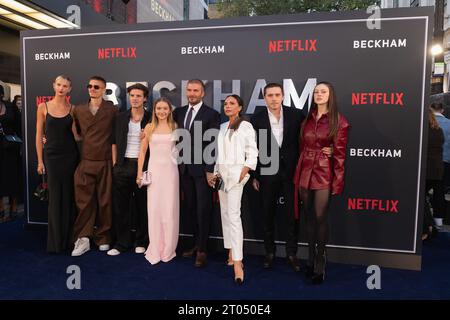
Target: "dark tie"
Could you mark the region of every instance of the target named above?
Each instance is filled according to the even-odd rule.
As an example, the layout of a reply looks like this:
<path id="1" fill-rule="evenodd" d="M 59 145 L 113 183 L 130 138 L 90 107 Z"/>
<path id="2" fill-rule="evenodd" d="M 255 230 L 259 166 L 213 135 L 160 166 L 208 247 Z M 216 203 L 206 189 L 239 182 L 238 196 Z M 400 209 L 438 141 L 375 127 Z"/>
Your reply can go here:
<path id="1" fill-rule="evenodd" d="M 185 124 L 185 129 L 190 129 L 190 124 L 192 119 L 193 107 L 189 107 L 189 109 Z"/>

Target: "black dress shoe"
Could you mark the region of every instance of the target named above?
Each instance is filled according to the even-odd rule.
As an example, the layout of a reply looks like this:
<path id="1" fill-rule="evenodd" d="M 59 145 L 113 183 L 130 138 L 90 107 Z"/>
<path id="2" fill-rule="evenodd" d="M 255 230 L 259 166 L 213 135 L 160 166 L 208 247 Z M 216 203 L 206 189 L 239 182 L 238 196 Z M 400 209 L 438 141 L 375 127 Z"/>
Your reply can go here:
<path id="1" fill-rule="evenodd" d="M 196 253 L 198 249 L 197 247 L 193 247 L 193 248 L 183 251 L 182 256 L 185 257 L 191 257 Z"/>
<path id="2" fill-rule="evenodd" d="M 308 263 L 305 268 L 305 274 L 307 278 L 312 278 L 314 274 L 314 267 L 312 265 L 308 265 Z"/>
<path id="3" fill-rule="evenodd" d="M 207 263 L 206 254 L 207 253 L 203 252 L 197 251 L 197 253 L 195 261 L 195 267 L 205 267 Z"/>
<path id="4" fill-rule="evenodd" d="M 300 264 L 296 256 L 292 255 L 291 255 L 287 257 L 287 262 L 294 271 L 295 272 L 300 272 L 301 270 Z"/>
<path id="5" fill-rule="evenodd" d="M 268 269 L 272 267 L 273 265 L 274 258 L 274 254 L 272 253 L 268 254 L 267 253 L 264 259 L 264 263 L 263 265 L 265 269 Z"/>
<path id="6" fill-rule="evenodd" d="M 323 274 L 314 274 L 311 279 L 312 280 L 312 284 L 317 285 L 322 284 L 325 278 L 325 273 L 321 273 Z"/>

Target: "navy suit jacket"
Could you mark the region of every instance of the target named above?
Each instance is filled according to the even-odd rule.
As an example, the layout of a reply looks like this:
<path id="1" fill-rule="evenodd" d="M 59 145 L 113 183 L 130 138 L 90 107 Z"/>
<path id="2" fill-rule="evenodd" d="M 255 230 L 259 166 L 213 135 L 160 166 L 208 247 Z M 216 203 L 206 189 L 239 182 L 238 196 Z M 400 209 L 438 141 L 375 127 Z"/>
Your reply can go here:
<path id="1" fill-rule="evenodd" d="M 180 156 L 187 157 L 190 159 L 189 163 L 181 163 L 179 166 L 180 173 L 183 174 L 187 170 L 190 175 L 196 177 L 204 176 L 208 172 L 214 172 L 214 163 L 210 164 L 206 164 L 203 157 L 203 153 L 205 149 L 211 142 L 216 143 L 218 131 L 220 127 L 220 114 L 215 110 L 203 103 L 195 116 L 189 131 L 191 139 L 191 145 L 190 150 L 183 150 L 180 152 Z M 184 128 L 184 122 L 188 106 L 184 106 L 175 109 L 173 113 L 174 120 L 177 124 L 179 129 Z M 205 131 L 214 128 L 218 130 L 212 141 L 203 141 Z M 194 163 L 194 152 L 200 152 L 200 149 L 202 153 L 201 158 L 202 159 L 201 163 Z M 201 130 L 194 130 L 196 121 L 201 123 Z M 184 154 L 188 151 L 190 154 Z M 201 144 L 197 143 L 201 140 Z M 213 154 L 214 158 L 215 154 Z"/>

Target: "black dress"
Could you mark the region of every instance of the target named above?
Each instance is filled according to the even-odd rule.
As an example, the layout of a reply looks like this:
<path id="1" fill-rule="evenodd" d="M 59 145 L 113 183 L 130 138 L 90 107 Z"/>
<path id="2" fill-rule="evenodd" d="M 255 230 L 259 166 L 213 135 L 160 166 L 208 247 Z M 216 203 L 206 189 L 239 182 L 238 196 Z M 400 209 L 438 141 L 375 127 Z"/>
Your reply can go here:
<path id="1" fill-rule="evenodd" d="M 48 109 L 45 121 L 45 132 L 46 142 L 44 148 L 44 160 L 47 178 L 49 194 L 48 213 L 48 228 L 47 251 L 53 253 L 59 253 L 68 250 L 72 240 L 72 230 L 75 217 L 74 184 L 73 177 L 78 161 L 78 149 L 72 131 L 72 127 L 73 119 L 70 113 L 63 117 L 54 117 L 49 114 Z"/>
<path id="2" fill-rule="evenodd" d="M 20 171 L 22 164 L 20 156 L 21 143 L 4 143 L 0 140 L 0 197 L 8 196 L 13 197 L 18 197 L 19 195 L 21 182 Z M 18 108 L 8 102 L 4 102 L 0 104 L 0 108 L 5 110 L 4 114 L 0 116 L 0 120 L 1 126 L 5 135 L 16 135 L 21 137 L 21 130 L 20 113 Z"/>

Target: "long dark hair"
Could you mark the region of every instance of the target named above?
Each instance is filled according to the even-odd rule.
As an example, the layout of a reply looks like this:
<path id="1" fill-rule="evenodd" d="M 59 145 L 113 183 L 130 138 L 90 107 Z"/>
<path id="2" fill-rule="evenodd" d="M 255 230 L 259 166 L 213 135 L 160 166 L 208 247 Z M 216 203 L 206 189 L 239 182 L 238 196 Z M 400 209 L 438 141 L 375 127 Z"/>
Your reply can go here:
<path id="1" fill-rule="evenodd" d="M 231 129 L 229 130 L 237 130 L 239 127 L 241 123 L 241 122 L 245 120 L 242 116 L 243 109 L 244 105 L 243 99 L 238 95 L 234 94 L 231 94 L 226 97 L 224 101 L 230 97 L 233 97 L 237 102 L 241 109 L 238 114 L 238 118 L 232 123 L 231 124 L 229 128 Z"/>
<path id="2" fill-rule="evenodd" d="M 329 90 L 329 97 L 327 105 L 328 110 L 329 128 L 330 130 L 328 136 L 329 138 L 333 139 L 336 137 L 338 130 L 338 122 L 339 114 L 337 105 L 337 101 L 334 88 L 331 83 L 324 81 L 317 83 L 314 89 L 315 90 L 318 86 L 322 84 L 327 86 Z M 301 129 L 301 137 L 303 137 L 303 133 L 304 127 L 307 121 L 311 118 L 313 113 L 318 107 L 315 101 L 313 100 L 311 107 L 309 111 L 306 119 L 303 123 Z"/>

